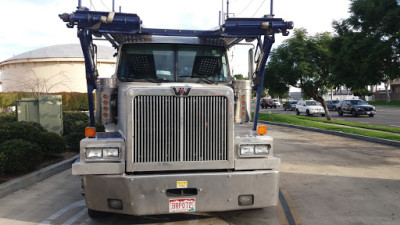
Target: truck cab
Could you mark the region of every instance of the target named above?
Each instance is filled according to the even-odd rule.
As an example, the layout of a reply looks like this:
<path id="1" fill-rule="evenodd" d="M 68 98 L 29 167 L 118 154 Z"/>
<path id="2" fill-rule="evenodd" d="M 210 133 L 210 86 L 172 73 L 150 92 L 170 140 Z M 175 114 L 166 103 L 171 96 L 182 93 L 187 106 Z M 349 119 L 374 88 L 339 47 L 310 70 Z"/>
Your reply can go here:
<path id="1" fill-rule="evenodd" d="M 105 212 L 138 215 L 220 211 L 259 208 L 275 206 L 278 204 L 280 159 L 275 157 L 272 137 L 266 135 L 266 126 L 251 126 L 251 103 L 253 84 L 252 79 L 240 81 L 234 80 L 230 73 L 227 51 L 232 45 L 241 42 L 245 38 L 235 29 L 226 29 L 221 36 L 221 30 L 209 31 L 187 31 L 175 30 L 171 31 L 140 28 L 132 32 L 131 27 L 138 24 L 137 15 L 112 13 L 113 20 L 103 25 L 95 25 L 102 21 L 101 16 L 108 13 L 91 12 L 87 10 L 79 10 L 73 14 L 60 15 L 69 27 L 78 26 L 78 35 L 81 39 L 87 67 L 88 89 L 96 88 L 96 120 L 106 125 L 106 132 L 90 133 L 80 144 L 80 157 L 72 166 L 72 174 L 82 176 L 86 204 L 90 217 L 96 217 Z M 110 78 L 94 79 L 95 69 L 94 54 L 96 49 L 91 42 L 91 35 L 102 36 L 109 41 L 118 49 L 116 73 Z M 292 24 L 274 19 L 276 32 L 291 29 Z M 258 72 L 265 64 L 267 58 L 259 58 Z M 132 21 L 133 26 L 127 26 L 125 21 Z M 234 33 L 235 38 L 229 37 L 228 32 Z M 267 30 L 265 24 L 258 29 Z M 121 30 L 121 26 L 126 27 L 126 31 Z M 93 31 L 94 24 L 98 30 Z M 251 37 L 258 37 L 252 33 Z M 264 22 L 270 19 L 264 18 Z"/>

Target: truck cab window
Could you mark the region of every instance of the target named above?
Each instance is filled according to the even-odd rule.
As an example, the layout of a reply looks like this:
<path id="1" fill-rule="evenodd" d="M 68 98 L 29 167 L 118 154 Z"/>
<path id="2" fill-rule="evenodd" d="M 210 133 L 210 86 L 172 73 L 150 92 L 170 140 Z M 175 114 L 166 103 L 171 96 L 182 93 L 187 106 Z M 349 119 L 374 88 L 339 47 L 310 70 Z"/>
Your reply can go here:
<path id="1" fill-rule="evenodd" d="M 228 67 L 224 48 L 216 46 L 183 45 L 161 44 L 128 44 L 123 46 L 121 51 L 122 55 L 118 68 L 118 77 L 121 81 L 134 82 L 171 82 L 208 83 L 228 82 L 229 78 L 228 71 Z"/>

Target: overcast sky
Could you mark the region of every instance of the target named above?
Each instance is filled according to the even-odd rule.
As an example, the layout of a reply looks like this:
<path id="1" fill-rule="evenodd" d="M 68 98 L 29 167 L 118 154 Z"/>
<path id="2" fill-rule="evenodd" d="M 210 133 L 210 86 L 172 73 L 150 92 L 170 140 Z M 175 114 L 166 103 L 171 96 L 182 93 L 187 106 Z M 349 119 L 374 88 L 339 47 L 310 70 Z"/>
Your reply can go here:
<path id="1" fill-rule="evenodd" d="M 19 54 L 42 47 L 59 44 L 78 43 L 76 35 L 76 28 L 70 29 L 58 18 L 58 14 L 74 12 L 79 0 L 0 0 L 0 22 L 2 31 L 0 33 L 0 62 Z M 115 0 L 116 11 L 121 6 L 122 12 L 137 13 L 142 20 L 145 27 L 162 28 L 201 29 L 210 29 L 218 26 L 219 11 L 222 7 L 222 0 L 200 0 L 196 1 L 188 0 Z M 305 27 L 310 34 L 328 31 L 332 32 L 332 21 L 348 17 L 349 0 L 274 0 L 274 11 L 275 17 L 294 22 L 295 28 Z M 229 12 L 238 17 L 260 17 L 270 12 L 270 0 L 230 0 Z M 112 9 L 112 0 L 82 0 L 82 5 L 97 11 L 108 11 Z M 231 66 L 239 73 L 244 73 L 240 62 L 232 62 Z M 277 34 L 275 46 L 282 42 L 286 37 Z M 247 66 L 247 62 L 242 63 Z"/>

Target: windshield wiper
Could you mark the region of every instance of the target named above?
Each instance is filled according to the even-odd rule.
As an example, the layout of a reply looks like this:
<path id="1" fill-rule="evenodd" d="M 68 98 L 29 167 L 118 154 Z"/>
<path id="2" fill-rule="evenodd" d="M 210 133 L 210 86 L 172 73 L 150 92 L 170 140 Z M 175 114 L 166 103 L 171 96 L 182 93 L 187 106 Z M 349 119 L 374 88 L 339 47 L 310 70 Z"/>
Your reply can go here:
<path id="1" fill-rule="evenodd" d="M 168 80 L 160 78 L 156 77 L 158 78 L 150 77 L 146 77 L 148 78 L 142 78 L 153 83 L 156 83 L 169 82 Z"/>
<path id="2" fill-rule="evenodd" d="M 208 77 L 198 77 L 202 79 L 207 83 L 210 84 L 215 84 L 215 82 Z"/>

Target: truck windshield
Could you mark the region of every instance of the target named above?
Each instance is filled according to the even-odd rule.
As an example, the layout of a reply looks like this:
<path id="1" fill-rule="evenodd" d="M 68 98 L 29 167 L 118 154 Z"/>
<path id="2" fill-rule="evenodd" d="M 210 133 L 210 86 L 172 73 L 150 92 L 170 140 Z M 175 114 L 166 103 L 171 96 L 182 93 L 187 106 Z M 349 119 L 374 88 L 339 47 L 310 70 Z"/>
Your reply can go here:
<path id="1" fill-rule="evenodd" d="M 122 46 L 121 57 L 118 68 L 118 77 L 121 81 L 148 82 L 181 82 L 204 83 L 212 83 L 227 82 L 229 77 L 227 61 L 224 48 L 216 46 L 182 45 L 168 44 L 129 44 Z"/>

